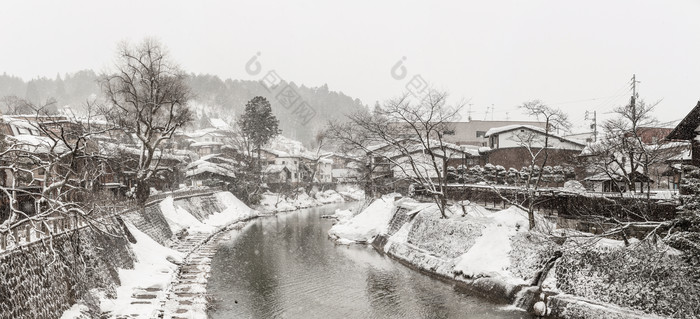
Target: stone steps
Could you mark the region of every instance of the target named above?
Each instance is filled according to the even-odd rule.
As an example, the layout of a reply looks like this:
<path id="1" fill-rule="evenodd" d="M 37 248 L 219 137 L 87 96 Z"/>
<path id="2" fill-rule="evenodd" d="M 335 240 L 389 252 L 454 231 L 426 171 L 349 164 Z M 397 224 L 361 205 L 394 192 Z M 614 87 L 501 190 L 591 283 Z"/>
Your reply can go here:
<path id="1" fill-rule="evenodd" d="M 163 308 L 165 318 L 192 318 L 196 314 L 206 314 L 206 289 L 208 274 L 212 259 L 216 252 L 216 245 L 219 234 L 217 234 L 211 240 L 192 251 L 185 259 L 176 278 L 174 279 L 165 304 Z M 194 247 L 209 236 L 197 235 L 192 235 L 192 239 L 200 242 L 182 245 L 181 247 Z"/>

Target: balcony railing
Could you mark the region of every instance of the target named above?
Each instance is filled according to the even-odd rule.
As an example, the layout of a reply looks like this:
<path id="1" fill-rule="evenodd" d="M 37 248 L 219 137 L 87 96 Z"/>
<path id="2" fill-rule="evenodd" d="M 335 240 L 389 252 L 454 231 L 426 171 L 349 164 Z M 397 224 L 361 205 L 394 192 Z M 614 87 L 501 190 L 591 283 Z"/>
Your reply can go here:
<path id="1" fill-rule="evenodd" d="M 134 200 L 119 201 L 119 204 L 107 203 L 98 206 L 99 215 L 87 217 L 79 217 L 76 215 L 64 215 L 46 216 L 36 220 L 32 219 L 26 219 L 15 222 L 5 229 L 0 229 L 0 254 L 7 252 L 18 247 L 25 246 L 42 240 L 90 226 L 103 220 L 107 219 L 134 211 L 143 207 L 148 207 L 158 203 L 171 195 L 175 199 L 181 199 L 190 197 L 207 195 L 222 191 L 221 187 L 208 187 L 204 188 L 191 189 L 160 193 L 149 197 L 145 204 L 141 206 Z"/>

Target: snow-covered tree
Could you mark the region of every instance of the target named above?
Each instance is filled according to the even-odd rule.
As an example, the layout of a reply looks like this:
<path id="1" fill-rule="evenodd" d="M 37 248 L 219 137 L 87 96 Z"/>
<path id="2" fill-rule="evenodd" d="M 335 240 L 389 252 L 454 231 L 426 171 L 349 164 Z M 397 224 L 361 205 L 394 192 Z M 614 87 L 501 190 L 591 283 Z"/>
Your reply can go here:
<path id="1" fill-rule="evenodd" d="M 194 118 L 188 105 L 191 95 L 185 81 L 186 75 L 178 66 L 171 61 L 164 46 L 152 39 L 147 39 L 134 46 L 127 43 L 120 44 L 115 70 L 101 75 L 99 81 L 108 104 L 106 108 L 107 119 L 123 132 L 136 138 L 139 151 L 137 164 L 133 169 L 136 173 L 135 197 L 141 202 L 145 202 L 149 194 L 150 186 L 159 171 L 171 169 L 161 165 L 162 146 L 166 140 L 170 140 L 175 132 Z"/>
<path id="2" fill-rule="evenodd" d="M 0 198 L 3 204 L 0 216 L 0 236 L 5 236 L 7 231 L 20 223 L 28 222 L 35 231 L 44 233 L 53 231 L 47 223 L 49 218 L 56 219 L 64 217 L 77 218 L 81 220 L 92 220 L 100 205 L 93 196 L 100 187 L 100 178 L 104 175 L 103 158 L 93 137 L 104 132 L 103 128 L 98 128 L 88 121 L 82 121 L 73 117 L 50 115 L 45 112 L 46 108 L 27 103 L 36 112 L 32 115 L 4 116 L 2 124 L 10 128 L 12 133 L 1 137 L 0 144 Z"/>
<path id="3" fill-rule="evenodd" d="M 369 167 L 385 165 L 394 171 L 395 178 L 412 183 L 435 201 L 443 217 L 446 217 L 447 199 L 445 193 L 447 182 L 447 161 L 458 151 L 458 147 L 442 140 L 446 131 L 453 131 L 449 123 L 457 117 L 462 105 L 447 106 L 447 93 L 430 90 L 424 98 L 416 101 L 408 94 L 389 101 L 380 107 L 376 107 L 373 113 L 362 111 L 350 114 L 348 122 L 331 121 L 328 126 L 329 137 L 343 144 L 348 151 L 362 151 L 370 157 Z"/>
<path id="4" fill-rule="evenodd" d="M 535 205 L 537 204 L 538 192 L 543 174 L 551 173 L 551 167 L 547 166 L 549 157 L 550 141 L 551 132 L 555 130 L 568 130 L 571 125 L 567 115 L 559 109 L 551 107 L 538 100 L 526 102 L 520 106 L 527 114 L 545 122 L 545 128 L 543 133 L 533 130 L 525 130 L 513 136 L 516 142 L 527 151 L 530 157 L 530 162 L 528 167 L 524 167 L 520 174 L 524 181 L 523 189 L 526 194 L 524 202 L 519 203 L 501 196 L 504 199 L 528 212 L 529 228 L 532 229 L 535 227 Z M 548 172 L 541 172 L 540 167 L 535 163 L 540 163 L 543 167 L 548 167 Z M 494 191 L 500 194 L 496 188 Z"/>

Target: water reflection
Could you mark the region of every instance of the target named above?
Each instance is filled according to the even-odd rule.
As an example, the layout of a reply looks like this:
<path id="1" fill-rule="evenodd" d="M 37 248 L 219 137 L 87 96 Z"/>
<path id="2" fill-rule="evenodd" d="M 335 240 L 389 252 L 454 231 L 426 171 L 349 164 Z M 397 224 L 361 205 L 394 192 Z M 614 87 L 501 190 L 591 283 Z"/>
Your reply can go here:
<path id="1" fill-rule="evenodd" d="M 233 232 L 230 240 L 222 242 L 212 262 L 212 270 L 208 291 L 217 301 L 215 310 L 209 313 L 211 318 L 521 318 L 524 313 L 499 310 L 502 306 L 493 304 L 454 290 L 453 286 L 418 273 L 365 246 L 337 246 L 327 239 L 327 231 L 333 223 L 329 220 L 321 219 L 319 215 L 332 213 L 339 206 L 323 207 L 256 220 L 242 230 Z"/>

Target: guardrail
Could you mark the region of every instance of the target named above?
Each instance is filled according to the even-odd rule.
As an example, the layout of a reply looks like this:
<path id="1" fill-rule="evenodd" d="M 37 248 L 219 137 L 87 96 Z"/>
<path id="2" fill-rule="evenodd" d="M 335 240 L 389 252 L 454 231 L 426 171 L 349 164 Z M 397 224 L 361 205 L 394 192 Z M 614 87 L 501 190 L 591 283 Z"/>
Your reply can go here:
<path id="1" fill-rule="evenodd" d="M 86 218 L 80 218 L 76 215 L 59 215 L 43 217 L 39 220 L 25 219 L 10 225 L 8 229 L 0 230 L 0 254 L 19 247 L 28 245 L 41 240 L 90 226 L 92 223 L 88 223 Z M 130 200 L 122 201 L 119 206 L 112 205 L 104 206 L 98 210 L 102 213 L 91 220 L 94 223 L 110 218 L 134 211 L 143 207 L 148 207 L 158 203 L 171 195 L 174 199 L 179 199 L 216 193 L 216 192 L 224 190 L 220 187 L 193 189 L 160 193 L 149 197 L 143 205 L 138 205 L 136 201 Z"/>

